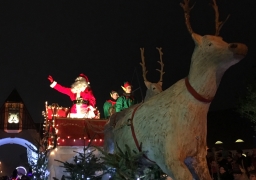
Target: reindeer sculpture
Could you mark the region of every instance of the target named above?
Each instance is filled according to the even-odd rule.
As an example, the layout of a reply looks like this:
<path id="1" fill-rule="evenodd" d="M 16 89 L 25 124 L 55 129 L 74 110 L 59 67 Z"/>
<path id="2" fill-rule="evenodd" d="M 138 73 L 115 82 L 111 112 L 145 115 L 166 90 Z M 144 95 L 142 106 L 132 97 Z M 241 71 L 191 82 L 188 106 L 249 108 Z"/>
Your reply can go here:
<path id="1" fill-rule="evenodd" d="M 141 53 L 141 57 L 142 61 L 140 64 L 142 67 L 142 74 L 144 81 L 145 84 L 147 88 L 146 95 L 144 101 L 146 101 L 150 98 L 162 92 L 162 86 L 163 76 L 165 72 L 163 71 L 164 65 L 162 59 L 162 54 L 163 56 L 162 49 L 163 48 L 156 48 L 159 52 L 160 57 L 160 61 L 157 62 L 159 63 L 161 67 L 160 71 L 159 69 L 155 69 L 160 72 L 160 78 L 159 82 L 155 83 L 149 82 L 146 77 L 146 75 L 148 71 L 146 69 L 144 53 L 144 48 L 140 48 Z"/>
<path id="2" fill-rule="evenodd" d="M 185 12 L 186 25 L 195 43 L 195 48 L 192 56 L 190 69 L 187 77 L 178 81 L 173 85 L 164 91 L 153 97 L 144 103 L 133 106 L 123 112 L 113 131 L 114 133 L 114 140 L 123 151 L 126 143 L 132 149 L 145 152 L 145 158 L 150 162 L 154 162 L 169 176 L 176 180 L 192 180 L 193 178 L 198 180 L 211 180 L 208 170 L 206 158 L 207 115 L 211 102 L 215 95 L 224 72 L 231 66 L 237 63 L 244 58 L 247 52 L 246 45 L 238 43 L 226 43 L 218 34 L 221 23 L 216 20 L 216 32 L 215 36 L 209 35 L 202 36 L 193 32 L 189 22 L 189 12 L 191 9 L 189 6 L 189 0 L 185 0 L 181 5 Z M 214 0 L 215 13 L 217 14 L 216 2 Z M 190 169 L 186 166 L 188 161 Z"/>

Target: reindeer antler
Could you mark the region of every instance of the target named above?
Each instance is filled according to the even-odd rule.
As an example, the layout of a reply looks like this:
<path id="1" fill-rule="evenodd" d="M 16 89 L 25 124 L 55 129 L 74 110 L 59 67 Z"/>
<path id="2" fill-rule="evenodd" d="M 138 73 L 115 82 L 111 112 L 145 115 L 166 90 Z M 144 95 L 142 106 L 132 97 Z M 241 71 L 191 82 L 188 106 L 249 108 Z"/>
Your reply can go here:
<path id="1" fill-rule="evenodd" d="M 144 48 L 140 48 L 141 53 L 141 57 L 142 61 L 140 64 L 142 67 L 142 73 L 144 74 L 142 74 L 144 81 L 147 81 L 146 75 L 148 71 L 146 70 L 145 61 L 144 52 Z"/>
<path id="2" fill-rule="evenodd" d="M 194 33 L 193 32 L 193 30 L 190 23 L 190 12 L 193 8 L 195 4 L 191 7 L 189 5 L 190 0 L 183 0 L 183 3 L 180 3 L 180 6 L 183 8 L 184 12 L 185 19 L 185 23 L 190 34 Z"/>
<path id="3" fill-rule="evenodd" d="M 218 7 L 216 1 L 217 0 L 213 0 L 213 2 L 212 6 L 215 12 L 215 28 L 216 30 L 215 35 L 218 36 L 220 31 L 220 30 L 226 21 L 227 21 L 230 16 L 230 14 L 229 14 L 224 22 L 220 21 L 219 20 L 219 14 Z"/>
<path id="4" fill-rule="evenodd" d="M 161 46 L 159 49 L 158 47 L 156 48 L 159 52 L 160 57 L 160 61 L 157 62 L 161 65 L 161 70 L 157 69 L 156 70 L 160 72 L 160 78 L 159 82 L 162 82 L 164 73 L 166 72 L 163 71 L 164 65 L 162 59 L 162 55 L 163 55 Z"/>

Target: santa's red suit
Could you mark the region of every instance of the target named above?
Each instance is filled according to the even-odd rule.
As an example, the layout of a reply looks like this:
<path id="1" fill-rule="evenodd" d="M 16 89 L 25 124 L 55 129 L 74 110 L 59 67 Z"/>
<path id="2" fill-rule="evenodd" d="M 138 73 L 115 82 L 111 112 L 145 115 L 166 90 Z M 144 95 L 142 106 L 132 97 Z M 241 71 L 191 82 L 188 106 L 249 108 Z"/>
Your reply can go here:
<path id="1" fill-rule="evenodd" d="M 71 88 L 65 87 L 62 86 L 55 81 L 52 82 L 50 86 L 56 90 L 64 94 L 68 95 L 73 103 L 73 104 L 70 110 L 70 117 L 73 118 L 94 118 L 95 116 L 95 112 L 94 114 L 95 108 L 96 100 L 91 89 L 88 86 L 89 82 L 87 77 L 85 75 L 81 74 L 80 75 L 72 86 Z M 51 81 L 49 78 L 48 79 Z"/>

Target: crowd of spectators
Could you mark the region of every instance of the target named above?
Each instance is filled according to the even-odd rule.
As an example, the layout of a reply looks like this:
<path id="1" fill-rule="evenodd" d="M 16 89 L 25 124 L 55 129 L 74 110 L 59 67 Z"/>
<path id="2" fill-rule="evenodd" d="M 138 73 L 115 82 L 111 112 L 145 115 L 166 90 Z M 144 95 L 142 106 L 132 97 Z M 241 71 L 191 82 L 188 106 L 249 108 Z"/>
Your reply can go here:
<path id="1" fill-rule="evenodd" d="M 208 149 L 207 155 L 207 159 L 209 171 L 213 180 L 256 180 L 256 149 L 253 149 L 252 152 L 248 152 L 244 153 L 243 150 L 239 149 L 234 153 L 230 151 L 228 151 L 223 148 L 219 148 L 218 150 L 212 149 Z"/>

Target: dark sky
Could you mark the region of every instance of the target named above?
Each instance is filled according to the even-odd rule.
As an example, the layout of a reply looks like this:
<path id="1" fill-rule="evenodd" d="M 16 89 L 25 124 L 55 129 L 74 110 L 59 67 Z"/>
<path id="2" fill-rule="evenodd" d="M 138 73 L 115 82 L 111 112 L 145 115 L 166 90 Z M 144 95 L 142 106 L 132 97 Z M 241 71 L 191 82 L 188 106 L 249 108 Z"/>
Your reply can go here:
<path id="1" fill-rule="evenodd" d="M 124 81 L 132 81 L 135 89 L 140 85 L 144 94 L 146 90 L 141 76 L 140 57 L 140 47 L 144 47 L 149 80 L 157 82 L 160 74 L 154 69 L 159 68 L 157 61 L 159 57 L 156 47 L 163 47 L 163 60 L 165 64 L 165 74 L 163 80 L 163 90 L 188 74 L 191 55 L 193 51 L 194 44 L 185 26 L 183 11 L 179 4 L 181 0 L 117 0 L 68 1 L 64 0 L 46 1 L 28 0 L 16 1 L 0 1 L 0 82 L 1 86 L 0 103 L 3 103 L 13 88 L 17 88 L 34 120 L 38 122 L 42 119 L 41 112 L 44 108 L 44 102 L 57 103 L 61 106 L 70 106 L 71 102 L 68 96 L 63 95 L 50 88 L 47 76 L 52 75 L 55 80 L 65 86 L 70 86 L 80 73 L 86 74 L 89 79 L 97 101 L 97 106 L 101 110 L 104 102 L 108 97 L 111 90 L 119 90 Z M 219 7 L 221 20 L 224 20 L 230 13 L 230 17 L 223 27 L 220 34 L 226 42 L 239 42 L 247 44 L 249 48 L 248 56 L 238 64 L 232 67 L 225 73 L 215 98 L 211 106 L 211 110 L 225 109 L 235 107 L 239 96 L 243 95 L 246 87 L 246 81 L 252 79 L 255 75 L 256 47 L 256 0 L 217 0 Z M 195 32 L 202 35 L 214 33 L 214 12 L 210 4 L 211 0 L 197 0 L 194 8 L 191 13 L 191 23 Z M 140 90 L 138 90 L 135 95 L 141 100 Z"/>

